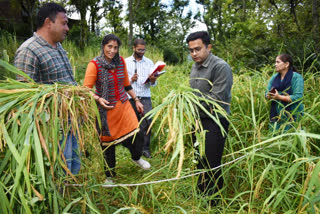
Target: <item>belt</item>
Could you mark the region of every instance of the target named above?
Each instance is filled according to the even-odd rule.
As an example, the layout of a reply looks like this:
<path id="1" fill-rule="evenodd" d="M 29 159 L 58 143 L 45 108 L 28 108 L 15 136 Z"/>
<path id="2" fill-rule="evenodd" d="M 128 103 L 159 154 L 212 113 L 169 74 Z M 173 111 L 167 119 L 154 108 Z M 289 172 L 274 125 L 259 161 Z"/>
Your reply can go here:
<path id="1" fill-rule="evenodd" d="M 147 97 L 135 96 L 140 100 L 146 100 L 151 99 L 151 97 Z M 133 100 L 131 97 L 130 100 Z"/>
<path id="2" fill-rule="evenodd" d="M 137 96 L 140 100 L 144 100 L 151 99 L 151 97 L 143 97 Z"/>

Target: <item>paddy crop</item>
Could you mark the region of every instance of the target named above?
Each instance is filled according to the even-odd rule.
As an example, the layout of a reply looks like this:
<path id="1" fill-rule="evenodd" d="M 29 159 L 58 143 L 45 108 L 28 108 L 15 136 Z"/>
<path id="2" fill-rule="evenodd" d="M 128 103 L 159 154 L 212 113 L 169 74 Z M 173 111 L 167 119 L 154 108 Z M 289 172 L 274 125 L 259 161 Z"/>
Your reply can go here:
<path id="1" fill-rule="evenodd" d="M 157 86 L 152 88 L 152 98 L 154 111 L 149 114 L 153 119 L 151 151 L 154 157 L 150 161 L 153 169 L 144 171 L 134 166 L 130 159 L 130 153 L 121 146 L 117 146 L 117 176 L 113 179 L 118 184 L 125 184 L 114 187 L 103 186 L 104 176 L 102 155 L 95 129 L 95 120 L 97 112 L 95 104 L 84 88 L 57 85 L 45 86 L 32 83 L 22 83 L 11 79 L 0 83 L 0 119 L 1 123 L 0 164 L 0 210 L 4 213 L 41 213 L 45 212 L 56 213 L 68 212 L 73 213 L 300 213 L 319 213 L 320 183 L 319 179 L 320 167 L 319 157 L 320 147 L 320 117 L 319 113 L 320 101 L 320 72 L 303 72 L 305 83 L 304 101 L 305 115 L 300 121 L 291 123 L 293 128 L 287 132 L 273 132 L 268 129 L 268 117 L 270 103 L 264 97 L 267 82 L 274 71 L 269 65 L 260 71 L 242 69 L 238 74 L 234 74 L 234 83 L 232 91 L 231 113 L 229 119 L 231 123 L 223 157 L 223 175 L 225 183 L 222 191 L 213 196 L 221 199 L 217 207 L 211 207 L 207 202 L 208 198 L 198 193 L 196 186 L 197 176 L 191 175 L 200 172 L 196 169 L 194 144 L 188 136 L 196 125 L 197 113 L 193 112 L 196 102 L 186 108 L 188 101 L 193 95 L 193 91 L 188 86 L 188 75 L 191 64 L 187 62 L 181 65 L 166 67 L 166 73 L 159 78 Z M 79 175 L 65 176 L 63 172 L 64 165 L 58 150 L 59 133 L 70 128 L 78 129 L 82 151 L 82 167 Z M 100 51 L 92 48 L 88 57 L 82 56 L 74 50 L 67 51 L 74 56 L 75 73 L 80 79 L 85 69 L 76 69 L 84 66 Z M 66 118 L 70 117 L 77 122 L 69 124 Z M 162 60 L 157 52 L 153 61 Z M 128 56 L 132 53 L 123 51 L 123 56 Z M 9 65 L 8 69 L 15 70 Z"/>

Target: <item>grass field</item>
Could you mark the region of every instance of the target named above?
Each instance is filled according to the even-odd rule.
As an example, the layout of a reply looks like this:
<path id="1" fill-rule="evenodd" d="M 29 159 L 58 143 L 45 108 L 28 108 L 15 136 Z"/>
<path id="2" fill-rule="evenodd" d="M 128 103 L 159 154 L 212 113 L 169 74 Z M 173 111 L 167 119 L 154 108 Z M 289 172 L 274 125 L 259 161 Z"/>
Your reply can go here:
<path id="1" fill-rule="evenodd" d="M 263 97 L 268 80 L 274 72 L 273 66 L 265 66 L 260 72 L 244 68 L 234 76 L 234 83 L 232 91 L 231 114 L 229 119 L 231 124 L 224 152 L 223 163 L 231 163 L 223 167 L 224 189 L 214 197 L 221 198 L 221 204 L 212 208 L 207 202 L 208 198 L 197 193 L 196 184 L 197 176 L 184 177 L 198 172 L 194 163 L 194 149 L 187 134 L 183 132 L 184 158 L 180 179 L 136 186 L 131 185 L 177 178 L 179 158 L 172 159 L 175 149 L 163 150 L 171 127 L 161 126 L 165 115 L 160 115 L 153 125 L 151 150 L 153 157 L 150 161 L 152 169 L 148 171 L 141 170 L 131 162 L 128 150 L 121 146 L 117 146 L 117 175 L 114 180 L 118 184 L 129 184 L 128 186 L 106 187 L 101 185 L 105 178 L 103 170 L 103 160 L 98 140 L 94 130 L 94 114 L 89 116 L 87 121 L 81 128 L 83 146 L 88 152 L 82 156 L 82 168 L 76 179 L 81 186 L 65 186 L 65 181 L 76 183 L 70 178 L 65 178 L 59 163 L 54 164 L 55 180 L 52 179 L 50 165 L 43 149 L 32 146 L 36 138 L 31 137 L 29 144 L 23 143 L 26 137 L 19 133 L 24 130 L 19 125 L 29 112 L 19 112 L 20 119 L 16 121 L 6 121 L 10 112 L 19 109 L 18 105 L 8 111 L 8 95 L 1 91 L 6 87 L 14 88 L 16 83 L 2 83 L 0 90 L 1 135 L 0 152 L 0 210 L 4 213 L 126 213 L 295 213 L 320 213 L 320 163 L 319 159 L 320 145 L 320 117 L 319 113 L 320 101 L 320 71 L 309 72 L 303 71 L 305 83 L 304 96 L 305 114 L 301 121 L 292 124 L 294 128 L 285 133 L 272 133 L 268 126 L 268 118 L 270 103 Z M 166 97 L 180 93 L 184 87 L 188 88 L 188 75 L 192 64 L 187 62 L 181 65 L 165 67 L 167 72 L 158 79 L 158 85 L 152 89 L 153 107 L 161 105 Z M 82 83 L 87 63 L 99 53 L 99 47 L 89 47 L 82 53 L 71 43 L 65 42 L 64 46 L 73 65 L 78 82 Z M 73 102 L 69 107 L 65 107 L 66 112 L 75 112 L 82 115 L 90 111 L 91 101 L 79 99 L 89 97 L 86 93 L 74 92 L 72 98 L 82 102 Z M 57 139 L 57 130 L 53 131 L 42 121 L 40 126 L 44 128 L 47 142 Z M 155 61 L 162 60 L 161 53 L 151 47 L 145 55 Z M 43 167 L 45 184 L 38 172 L 38 161 L 41 155 L 45 163 Z M 123 47 L 120 54 L 126 58 L 132 53 Z M 43 106 L 58 105 L 53 100 Z M 16 97 L 31 96 L 23 93 Z M 13 139 L 13 144 L 8 143 L 8 139 Z M 57 123 L 52 121 L 53 127 L 57 127 Z M 31 95 L 36 97 L 39 92 L 35 92 Z M 27 84 L 18 86 L 25 89 Z M 60 89 L 46 88 L 47 91 Z M 87 109 L 77 109 L 87 105 Z M 7 129 L 8 135 L 2 130 Z M 39 114 L 42 119 L 46 116 Z M 30 177 L 21 177 L 22 174 Z M 176 135 L 182 134 L 178 131 Z M 234 162 L 238 158 L 242 158 Z"/>

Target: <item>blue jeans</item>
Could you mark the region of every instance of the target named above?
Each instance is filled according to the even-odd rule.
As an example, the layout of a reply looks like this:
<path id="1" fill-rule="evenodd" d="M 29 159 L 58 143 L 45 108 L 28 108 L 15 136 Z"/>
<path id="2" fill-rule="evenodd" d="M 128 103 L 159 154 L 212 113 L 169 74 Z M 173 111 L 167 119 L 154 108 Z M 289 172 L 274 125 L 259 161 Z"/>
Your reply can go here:
<path id="1" fill-rule="evenodd" d="M 70 170 L 72 174 L 78 174 L 80 170 L 81 163 L 80 158 L 80 152 L 78 147 L 78 143 L 76 138 L 72 132 L 69 132 L 67 137 L 63 153 L 64 157 L 65 157 L 68 169 Z M 64 136 L 63 138 L 60 142 L 60 145 L 62 145 L 64 141 Z"/>

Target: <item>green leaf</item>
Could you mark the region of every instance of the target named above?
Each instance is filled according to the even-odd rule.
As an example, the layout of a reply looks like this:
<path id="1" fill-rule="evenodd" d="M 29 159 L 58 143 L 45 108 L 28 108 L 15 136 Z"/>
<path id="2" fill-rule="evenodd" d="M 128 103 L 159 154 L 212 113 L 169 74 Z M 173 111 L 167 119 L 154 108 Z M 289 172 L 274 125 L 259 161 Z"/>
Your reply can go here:
<path id="1" fill-rule="evenodd" d="M 11 208 L 7 197 L 5 192 L 3 188 L 4 185 L 1 181 L 0 184 L 0 210 L 2 214 L 13 214 L 13 212 Z"/>
<path id="2" fill-rule="evenodd" d="M 41 144 L 39 138 L 39 137 L 35 122 L 34 124 L 33 122 L 33 133 L 34 145 L 35 149 L 34 150 L 36 157 L 36 165 L 40 174 L 42 178 L 43 183 L 46 187 L 46 180 L 45 176 L 44 163 L 42 151 Z"/>
<path id="3" fill-rule="evenodd" d="M 79 197 L 77 198 L 67 205 L 62 212 L 63 214 L 66 213 L 71 209 L 72 205 L 78 202 L 83 198 L 81 197 Z"/>
<path id="4" fill-rule="evenodd" d="M 14 73 L 24 77 L 25 78 L 31 82 L 34 82 L 34 80 L 27 75 L 27 74 L 22 71 L 21 71 L 15 67 L 8 63 L 0 59 L 0 66 L 1 66 L 7 70 Z"/>

